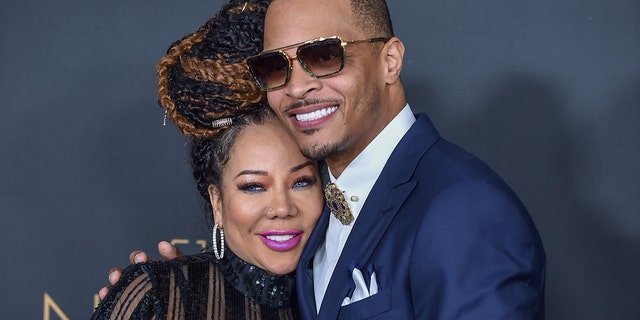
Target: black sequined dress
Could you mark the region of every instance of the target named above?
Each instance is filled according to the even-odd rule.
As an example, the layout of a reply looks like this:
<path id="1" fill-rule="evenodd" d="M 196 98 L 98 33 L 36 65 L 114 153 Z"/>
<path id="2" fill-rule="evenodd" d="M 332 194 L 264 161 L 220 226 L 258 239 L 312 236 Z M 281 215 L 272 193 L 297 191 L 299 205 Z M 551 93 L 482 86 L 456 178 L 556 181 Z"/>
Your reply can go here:
<path id="1" fill-rule="evenodd" d="M 168 261 L 158 261 L 141 264 L 132 265 L 125 269 L 120 281 L 116 284 L 94 312 L 92 319 L 225 319 L 300 319 L 294 273 L 283 276 L 274 276 L 257 267 L 245 262 L 227 249 L 223 259 L 217 260 L 211 252 L 188 256 Z"/>

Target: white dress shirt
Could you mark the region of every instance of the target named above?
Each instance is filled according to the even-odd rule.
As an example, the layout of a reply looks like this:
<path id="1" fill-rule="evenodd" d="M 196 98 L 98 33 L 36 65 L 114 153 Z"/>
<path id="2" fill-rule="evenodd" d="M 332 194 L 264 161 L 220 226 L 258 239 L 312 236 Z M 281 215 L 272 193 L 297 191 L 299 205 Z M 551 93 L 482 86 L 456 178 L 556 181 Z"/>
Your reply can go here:
<path id="1" fill-rule="evenodd" d="M 337 180 L 329 170 L 330 180 L 338 186 L 343 192 L 354 217 L 354 221 L 350 225 L 344 226 L 335 216 L 331 215 L 324 243 L 319 248 L 314 256 L 313 269 L 313 275 L 316 307 L 319 312 L 322 301 L 335 267 L 349 235 L 358 218 L 361 209 L 391 154 L 399 142 L 415 121 L 415 117 L 408 103 L 401 111 L 345 169 Z"/>

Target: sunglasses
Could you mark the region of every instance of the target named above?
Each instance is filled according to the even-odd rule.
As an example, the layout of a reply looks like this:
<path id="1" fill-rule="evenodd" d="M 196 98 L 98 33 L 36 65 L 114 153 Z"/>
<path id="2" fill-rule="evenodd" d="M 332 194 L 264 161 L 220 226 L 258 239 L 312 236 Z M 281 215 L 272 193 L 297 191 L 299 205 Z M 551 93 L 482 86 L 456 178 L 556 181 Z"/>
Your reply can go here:
<path id="1" fill-rule="evenodd" d="M 285 86 L 289 81 L 293 64 L 293 60 L 297 59 L 305 71 L 313 78 L 324 78 L 337 74 L 344 68 L 345 54 L 345 48 L 348 44 L 382 42 L 387 42 L 390 38 L 379 37 L 361 40 L 349 41 L 344 41 L 337 36 L 326 38 L 318 38 L 276 49 L 265 51 L 258 54 L 247 59 L 247 66 L 252 76 L 259 87 L 264 91 L 269 91 L 279 89 Z M 290 57 L 284 50 L 288 49 L 297 47 L 296 54 L 294 57 Z"/>

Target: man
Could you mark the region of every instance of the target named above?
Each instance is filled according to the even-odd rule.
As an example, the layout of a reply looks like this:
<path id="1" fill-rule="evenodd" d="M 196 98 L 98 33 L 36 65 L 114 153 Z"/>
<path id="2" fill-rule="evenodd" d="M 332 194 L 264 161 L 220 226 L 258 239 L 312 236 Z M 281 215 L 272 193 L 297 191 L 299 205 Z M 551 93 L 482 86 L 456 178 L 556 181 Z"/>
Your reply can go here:
<path id="1" fill-rule="evenodd" d="M 524 207 L 508 187 L 479 160 L 442 139 L 425 115 L 414 116 L 407 104 L 400 76 L 404 51 L 404 44 L 393 35 L 387 7 L 383 0 L 274 0 L 266 14 L 264 42 L 265 52 L 284 51 L 290 58 L 290 74 L 283 86 L 267 92 L 269 104 L 293 133 L 302 151 L 308 156 L 327 161 L 331 181 L 344 193 L 354 221 L 342 221 L 325 210 L 303 254 L 297 270 L 298 291 L 303 317 L 325 319 L 361 319 L 377 317 L 383 319 L 537 319 L 544 318 L 544 279 L 545 257 L 537 231 Z M 384 38 L 385 41 L 363 41 L 344 45 L 344 69 L 325 77 L 314 69 L 311 54 L 292 46 L 309 40 L 337 36 L 346 41 Z M 366 297 L 372 278 L 366 271 L 374 271 L 377 293 Z M 264 77 L 263 87 L 282 85 L 277 78 Z M 352 272 L 355 266 L 364 274 L 364 290 L 358 285 L 359 273 Z M 365 292 L 363 300 L 354 296 L 354 291 Z"/>
<path id="2" fill-rule="evenodd" d="M 325 160 L 329 170 L 328 206 L 319 221 L 303 253 L 297 269 L 298 294 L 303 319 L 544 319 L 544 285 L 545 257 L 540 238 L 525 208 L 504 182 L 479 160 L 441 138 L 425 114 L 414 115 L 407 103 L 400 75 L 403 64 L 404 45 L 393 33 L 386 3 L 382 0 L 275 0 L 269 7 L 265 21 L 264 52 L 248 61 L 251 70 L 259 85 L 266 91 L 269 103 L 295 137 L 303 153 L 312 158 Z"/>

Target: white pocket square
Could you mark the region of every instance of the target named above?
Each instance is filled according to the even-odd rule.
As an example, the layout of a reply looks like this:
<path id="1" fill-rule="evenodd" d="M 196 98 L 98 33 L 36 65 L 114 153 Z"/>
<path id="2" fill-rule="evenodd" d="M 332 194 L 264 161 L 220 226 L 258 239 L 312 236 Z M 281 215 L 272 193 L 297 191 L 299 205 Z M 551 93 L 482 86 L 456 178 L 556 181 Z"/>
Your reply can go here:
<path id="1" fill-rule="evenodd" d="M 361 270 L 356 267 L 354 263 L 350 266 L 351 270 L 353 282 L 351 288 L 347 297 L 343 299 L 342 306 L 344 306 L 353 303 L 374 295 L 378 292 L 378 286 L 375 272 L 372 264 L 368 265 L 366 269 L 367 278 L 366 279 Z"/>

